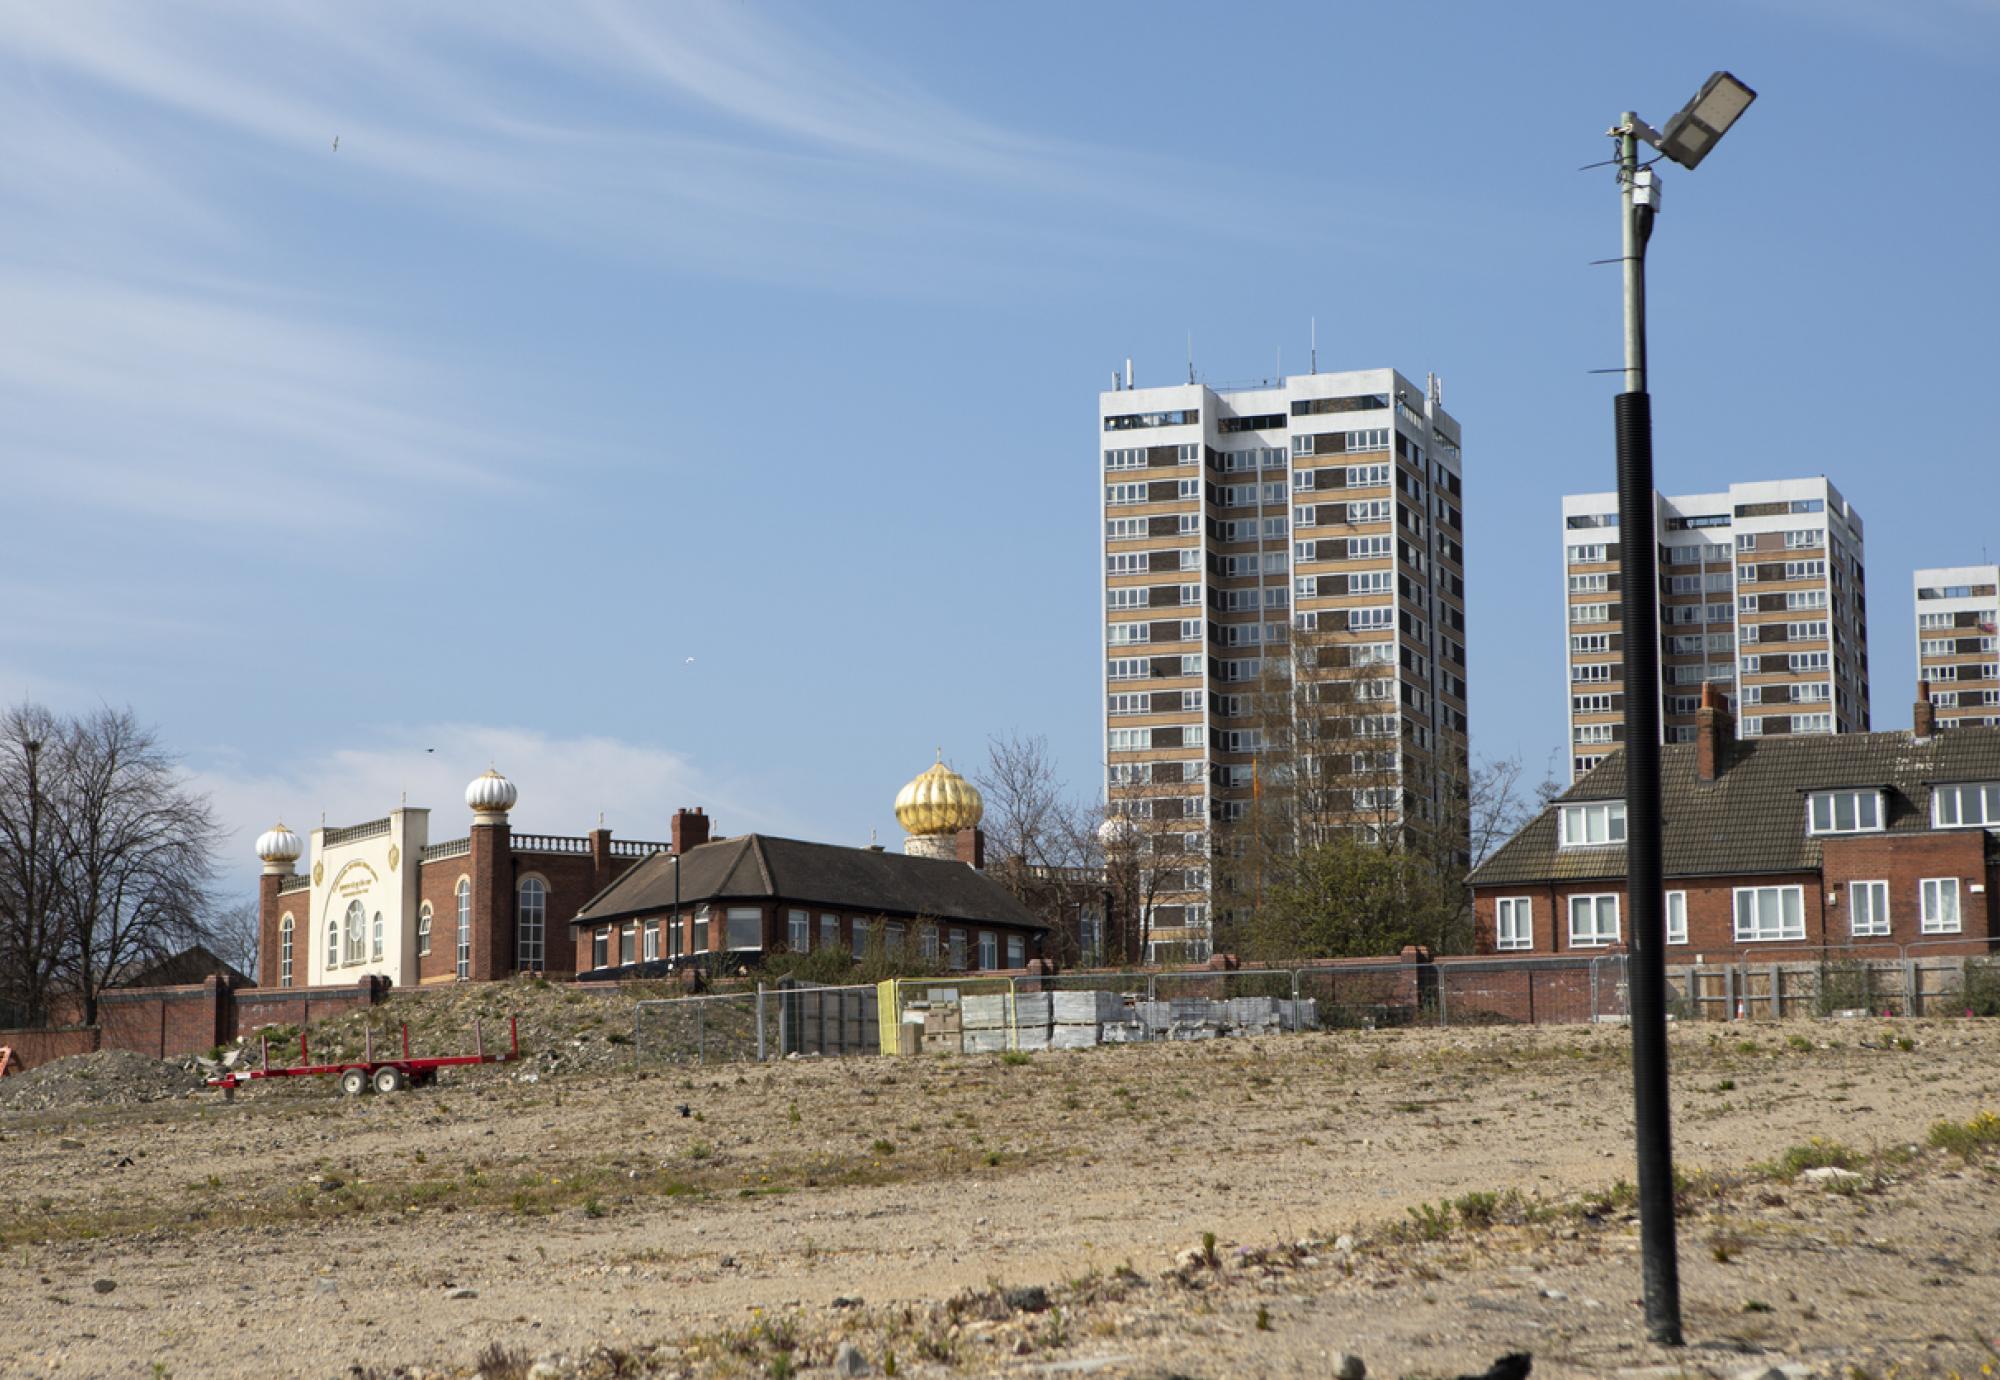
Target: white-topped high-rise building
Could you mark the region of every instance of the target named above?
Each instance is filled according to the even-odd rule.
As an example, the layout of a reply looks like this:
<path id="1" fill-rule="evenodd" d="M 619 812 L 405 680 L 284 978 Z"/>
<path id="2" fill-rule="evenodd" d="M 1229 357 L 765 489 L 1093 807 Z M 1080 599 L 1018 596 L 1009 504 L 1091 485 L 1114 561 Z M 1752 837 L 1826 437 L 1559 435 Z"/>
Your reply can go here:
<path id="1" fill-rule="evenodd" d="M 1734 484 L 1726 492 L 1658 498 L 1652 539 L 1658 544 L 1662 684 L 1657 687 L 1665 742 L 1693 741 L 1702 683 L 1724 683 L 1742 736 L 1869 731 L 1870 724 L 1864 543 L 1862 518 L 1824 477 Z M 1564 673 L 1573 777 L 1589 769 L 1624 738 L 1625 695 L 1617 495 L 1569 495 L 1562 500 L 1565 639 Z"/>
<path id="2" fill-rule="evenodd" d="M 2000 616 L 2000 564 L 1920 569 L 1914 572 L 1914 588 L 1919 681 L 1927 686 L 1937 728 L 1968 726 L 2000 727 L 2000 655 L 1996 655 L 1996 629 Z"/>
<path id="3" fill-rule="evenodd" d="M 1254 387 L 1218 389 L 1195 383 L 1145 389 L 1123 384 L 1100 395 L 1099 433 L 1104 563 L 1104 695 L 1108 806 L 1132 825 L 1116 832 L 1121 846 L 1145 850 L 1165 876 L 1149 919 L 1150 957 L 1206 957 L 1211 944 L 1210 827 L 1251 811 L 1274 764 L 1251 701 L 1296 627 L 1311 634 L 1316 665 L 1341 667 L 1343 725 L 1366 744 L 1367 800 L 1353 803 L 1394 824 L 1408 811 L 1430 818 L 1463 774 L 1467 721 L 1460 431 L 1442 405 L 1439 381 L 1418 384 L 1390 369 L 1290 376 Z"/>

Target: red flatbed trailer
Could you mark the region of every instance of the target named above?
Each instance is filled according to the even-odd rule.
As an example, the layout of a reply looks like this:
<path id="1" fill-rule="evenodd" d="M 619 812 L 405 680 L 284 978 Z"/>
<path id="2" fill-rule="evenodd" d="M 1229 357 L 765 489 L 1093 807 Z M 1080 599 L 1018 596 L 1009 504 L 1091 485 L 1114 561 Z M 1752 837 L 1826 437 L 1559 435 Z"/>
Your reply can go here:
<path id="1" fill-rule="evenodd" d="M 474 1023 L 475 1052 L 468 1055 L 413 1057 L 409 1051 L 408 1024 L 401 1026 L 401 1054 L 381 1059 L 375 1054 L 372 1025 L 366 1031 L 366 1049 L 362 1059 L 312 1064 L 305 1030 L 300 1031 L 301 1057 L 299 1064 L 271 1066 L 267 1039 L 262 1041 L 261 1066 L 205 1079 L 207 1085 L 223 1089 L 225 1098 L 233 1097 L 234 1089 L 248 1081 L 259 1079 L 336 1075 L 344 1095 L 360 1095 L 372 1089 L 385 1094 L 432 1083 L 441 1068 L 514 1061 L 519 1059 L 518 1017 L 510 1017 L 510 1047 L 506 1052 L 488 1053 L 484 1050 L 482 1029 L 476 1017 Z"/>

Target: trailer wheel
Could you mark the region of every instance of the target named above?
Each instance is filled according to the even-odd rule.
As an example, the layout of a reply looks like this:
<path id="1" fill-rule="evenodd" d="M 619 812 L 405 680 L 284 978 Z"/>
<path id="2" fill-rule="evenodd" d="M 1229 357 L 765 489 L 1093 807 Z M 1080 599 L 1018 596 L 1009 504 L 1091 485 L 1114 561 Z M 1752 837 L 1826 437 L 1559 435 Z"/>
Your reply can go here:
<path id="1" fill-rule="evenodd" d="M 360 1096 L 369 1089 L 369 1079 L 367 1071 L 362 1068 L 356 1067 L 345 1070 L 340 1076 L 339 1085 L 342 1092 L 349 1096 Z"/>
<path id="2" fill-rule="evenodd" d="M 392 1065 L 379 1068 L 373 1076 L 373 1087 L 377 1093 L 388 1094 L 402 1091 L 409 1086 L 409 1080 L 400 1068 Z"/>

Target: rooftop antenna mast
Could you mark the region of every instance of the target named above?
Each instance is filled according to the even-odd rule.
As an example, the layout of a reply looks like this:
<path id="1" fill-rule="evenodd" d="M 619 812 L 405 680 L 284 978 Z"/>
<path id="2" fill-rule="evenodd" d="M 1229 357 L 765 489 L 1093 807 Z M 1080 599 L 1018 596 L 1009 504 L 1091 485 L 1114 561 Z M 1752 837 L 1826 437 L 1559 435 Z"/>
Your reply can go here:
<path id="1" fill-rule="evenodd" d="M 1316 316 L 1309 318 L 1310 326 L 1310 373 L 1317 374 L 1316 329 Z"/>
<path id="2" fill-rule="evenodd" d="M 1188 382 L 1192 385 L 1195 381 L 1195 373 L 1191 329 L 1187 336 L 1187 350 Z"/>

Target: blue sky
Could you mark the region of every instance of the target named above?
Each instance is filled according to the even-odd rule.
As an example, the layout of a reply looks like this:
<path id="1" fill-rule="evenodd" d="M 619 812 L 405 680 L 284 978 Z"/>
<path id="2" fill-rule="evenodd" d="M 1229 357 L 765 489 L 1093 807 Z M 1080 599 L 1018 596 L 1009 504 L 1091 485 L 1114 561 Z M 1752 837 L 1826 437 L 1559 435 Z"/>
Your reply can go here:
<path id="1" fill-rule="evenodd" d="M 297 826 L 376 815 L 406 789 L 447 837 L 464 824 L 460 787 L 493 759 L 522 786 L 517 828 L 661 837 L 674 805 L 704 803 L 719 825 L 862 843 L 935 746 L 970 770 L 991 734 L 1045 733 L 1080 791 L 1099 780 L 1096 393 L 1128 355 L 1142 384 L 1184 378 L 1189 333 L 1201 378 L 1229 384 L 1302 367 L 1314 316 L 1322 367 L 1436 370 L 1464 427 L 1473 750 L 1555 765 L 1563 752 L 1558 495 L 1609 486 L 1617 316 L 1615 197 L 1602 132 L 1628 104 L 1659 123 L 1717 66 L 1737 71 L 1761 98 L 1699 173 L 1669 169 L 1652 261 L 1656 451 L 1663 489 L 1825 472 L 1866 518 L 1876 728 L 1907 726 L 1913 669 L 1909 569 L 2000 552 L 1984 386 L 1995 374 L 1994 188 L 1978 155 L 2000 57 L 2000 6 L 1989 0 L 1749 0 L 1620 13 L 1586 5 L 688 5 L 14 5 L 0 13 L 0 494 L 0 695 L 75 707 L 129 703 L 182 752 L 237 834 L 231 869 L 274 814 Z"/>

